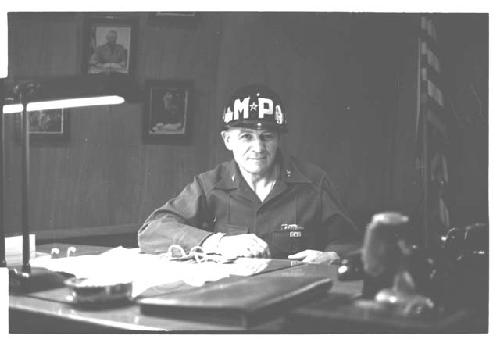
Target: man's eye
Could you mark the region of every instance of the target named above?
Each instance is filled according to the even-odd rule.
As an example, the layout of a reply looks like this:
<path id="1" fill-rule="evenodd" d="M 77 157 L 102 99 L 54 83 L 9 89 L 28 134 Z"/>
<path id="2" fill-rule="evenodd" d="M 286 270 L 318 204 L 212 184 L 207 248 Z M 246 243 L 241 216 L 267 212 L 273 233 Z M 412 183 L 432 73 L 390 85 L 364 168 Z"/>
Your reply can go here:
<path id="1" fill-rule="evenodd" d="M 240 134 L 240 139 L 246 140 L 250 140 L 252 139 L 252 135 L 250 134 L 242 134 L 241 136 Z"/>
<path id="2" fill-rule="evenodd" d="M 261 138 L 264 140 L 270 140 L 274 139 L 274 135 L 272 134 L 265 134 L 261 135 Z"/>

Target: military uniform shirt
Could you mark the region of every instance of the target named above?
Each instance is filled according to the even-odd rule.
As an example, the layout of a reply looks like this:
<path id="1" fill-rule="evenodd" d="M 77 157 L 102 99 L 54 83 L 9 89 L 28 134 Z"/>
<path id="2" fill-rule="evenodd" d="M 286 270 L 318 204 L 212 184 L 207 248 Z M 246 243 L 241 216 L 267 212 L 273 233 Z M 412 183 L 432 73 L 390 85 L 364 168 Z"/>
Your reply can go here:
<path id="1" fill-rule="evenodd" d="M 141 249 L 146 252 L 165 252 L 170 245 L 177 244 L 187 250 L 201 243 L 215 231 L 231 235 L 251 233 L 255 234 L 267 242 L 273 258 L 281 258 L 305 249 L 328 250 L 335 250 L 337 245 L 358 240 L 359 234 L 344 209 L 324 171 L 312 164 L 301 162 L 294 158 L 279 154 L 280 172 L 277 182 L 265 200 L 261 202 L 242 176 L 234 159 L 221 164 L 214 169 L 196 176 L 193 182 L 186 186 L 180 194 L 152 213 L 140 229 L 138 235 L 138 242 Z M 297 225 L 301 230 L 295 233 L 286 225 Z"/>

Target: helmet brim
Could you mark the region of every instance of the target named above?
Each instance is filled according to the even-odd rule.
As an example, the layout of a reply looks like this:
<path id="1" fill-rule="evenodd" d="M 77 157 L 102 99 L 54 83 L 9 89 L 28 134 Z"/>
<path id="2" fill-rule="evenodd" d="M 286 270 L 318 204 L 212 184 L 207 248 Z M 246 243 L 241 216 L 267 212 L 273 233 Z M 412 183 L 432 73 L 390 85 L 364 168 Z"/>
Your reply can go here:
<path id="1" fill-rule="evenodd" d="M 283 132 L 287 131 L 286 130 L 286 126 L 284 125 L 279 125 L 275 123 L 258 120 L 247 120 L 245 121 L 234 121 L 224 125 L 224 129 L 227 129 L 235 127 L 245 128 L 257 130 L 273 130 Z"/>

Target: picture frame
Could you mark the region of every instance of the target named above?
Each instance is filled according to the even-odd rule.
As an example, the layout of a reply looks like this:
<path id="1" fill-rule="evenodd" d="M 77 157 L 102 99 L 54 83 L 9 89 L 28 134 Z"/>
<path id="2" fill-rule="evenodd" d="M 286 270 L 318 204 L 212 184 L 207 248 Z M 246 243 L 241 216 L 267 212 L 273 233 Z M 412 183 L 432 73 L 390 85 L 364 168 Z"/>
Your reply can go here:
<path id="1" fill-rule="evenodd" d="M 69 140 L 69 113 L 68 109 L 50 109 L 48 110 L 41 110 L 28 112 L 29 116 L 30 143 L 38 144 L 49 143 L 65 142 Z M 17 139 L 21 142 L 22 135 L 20 115 L 16 115 Z"/>
<path id="2" fill-rule="evenodd" d="M 145 80 L 145 107 L 143 117 L 143 138 L 146 143 L 161 143 L 171 141 L 186 141 L 188 134 L 191 111 L 193 86 L 192 81 L 184 80 Z"/>
<path id="3" fill-rule="evenodd" d="M 82 59 L 81 68 L 83 74 L 117 74 L 132 75 L 135 62 L 136 28 L 136 21 L 135 17 L 115 15 L 87 16 L 85 19 L 82 43 Z"/>

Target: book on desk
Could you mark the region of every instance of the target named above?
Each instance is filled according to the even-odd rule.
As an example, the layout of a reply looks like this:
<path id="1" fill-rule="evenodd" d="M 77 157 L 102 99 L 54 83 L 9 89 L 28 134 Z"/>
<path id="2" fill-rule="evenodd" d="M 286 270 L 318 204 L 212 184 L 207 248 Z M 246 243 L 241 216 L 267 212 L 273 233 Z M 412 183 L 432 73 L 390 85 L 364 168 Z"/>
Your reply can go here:
<path id="1" fill-rule="evenodd" d="M 230 281 L 219 281 L 197 289 L 147 298 L 143 298 L 138 301 L 142 313 L 146 314 L 171 318 L 187 318 L 203 322 L 217 322 L 240 326 L 247 328 L 270 321 L 286 313 L 293 307 L 326 295 L 332 284 L 332 280 L 327 278 L 309 277 L 271 277 L 253 276 Z"/>

